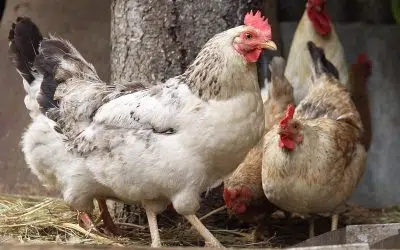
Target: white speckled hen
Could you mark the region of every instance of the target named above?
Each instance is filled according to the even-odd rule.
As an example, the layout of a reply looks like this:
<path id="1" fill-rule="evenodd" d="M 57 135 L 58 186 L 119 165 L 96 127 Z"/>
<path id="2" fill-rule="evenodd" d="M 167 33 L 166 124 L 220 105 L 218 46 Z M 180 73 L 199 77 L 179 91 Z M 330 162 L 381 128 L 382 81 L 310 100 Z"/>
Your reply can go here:
<path id="1" fill-rule="evenodd" d="M 99 79 L 93 66 L 87 62 L 69 42 L 52 36 L 32 45 L 30 38 L 40 35 L 37 29 L 28 30 L 35 25 L 28 18 L 19 18 L 10 35 L 10 50 L 17 68 L 21 72 L 19 61 L 27 60 L 29 80 L 22 74 L 27 83 L 28 95 L 39 104 L 27 107 L 33 115 L 33 121 L 23 136 L 22 145 L 28 165 L 45 185 L 58 189 L 67 203 L 77 210 L 90 214 L 94 208 L 93 199 L 112 199 L 130 203 L 141 202 L 145 208 L 152 238 L 152 246 L 161 246 L 156 218 L 156 214 L 165 209 L 169 203 L 194 226 L 209 244 L 219 247 L 220 243 L 204 226 L 194 214 L 199 207 L 199 194 L 217 185 L 238 166 L 248 152 L 261 138 L 264 128 L 263 105 L 257 80 L 256 63 L 263 49 L 276 49 L 276 45 L 271 41 L 271 29 L 267 21 L 258 12 L 246 14 L 243 25 L 217 34 L 207 42 L 194 61 L 184 73 L 156 86 L 146 86 L 142 83 L 125 86 L 107 85 Z M 38 51 L 33 59 L 21 56 L 29 46 Z"/>

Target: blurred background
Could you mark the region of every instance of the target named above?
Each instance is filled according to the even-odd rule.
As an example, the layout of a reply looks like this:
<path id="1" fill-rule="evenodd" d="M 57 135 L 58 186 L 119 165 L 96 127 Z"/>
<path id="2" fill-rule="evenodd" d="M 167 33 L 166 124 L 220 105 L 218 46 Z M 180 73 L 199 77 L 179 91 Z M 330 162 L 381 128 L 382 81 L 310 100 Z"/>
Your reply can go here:
<path id="1" fill-rule="evenodd" d="M 368 83 L 368 90 L 372 115 L 373 138 L 368 157 L 367 169 L 362 182 L 351 199 L 361 205 L 372 207 L 385 207 L 400 204 L 400 165 L 400 139 L 400 83 L 400 25 L 396 25 L 396 20 L 400 21 L 400 1 L 380 0 L 342 0 L 340 1 L 328 1 L 328 10 L 343 45 L 348 62 L 354 62 L 360 52 L 367 52 L 373 64 L 373 71 Z M 0 4 L 1 19 L 0 36 L 0 87 L 0 193 L 37 194 L 48 194 L 26 167 L 19 143 L 23 131 L 30 120 L 23 103 L 24 93 L 20 79 L 7 57 L 7 38 L 9 28 L 16 17 L 22 15 L 31 17 L 38 25 L 44 34 L 51 33 L 71 41 L 89 62 L 93 63 L 101 77 L 107 81 L 111 78 L 110 54 L 111 50 L 111 0 L 34 0 L 2 0 Z M 305 0 L 275 0 L 276 8 L 270 20 L 280 26 L 280 33 L 274 39 L 279 40 L 282 54 L 286 57 L 298 22 L 304 12 Z M 266 54 L 262 63 L 263 75 L 268 75 L 266 67 L 269 58 Z M 204 39 L 210 38 L 213 32 L 205 32 Z M 191 0 L 192 4 L 203 5 L 202 1 Z M 189 53 L 197 53 L 196 48 Z M 227 5 L 232 2 L 225 0 Z M 269 1 L 265 1 L 267 7 Z"/>

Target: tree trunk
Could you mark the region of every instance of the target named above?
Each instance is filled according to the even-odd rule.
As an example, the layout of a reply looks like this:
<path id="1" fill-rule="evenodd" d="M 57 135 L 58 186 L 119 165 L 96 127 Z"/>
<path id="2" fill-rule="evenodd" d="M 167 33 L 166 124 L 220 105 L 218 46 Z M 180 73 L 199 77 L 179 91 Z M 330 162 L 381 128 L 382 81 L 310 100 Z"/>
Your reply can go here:
<path id="1" fill-rule="evenodd" d="M 112 46 L 111 63 L 111 79 L 118 82 L 135 81 L 143 81 L 155 83 L 162 81 L 182 73 L 193 60 L 203 45 L 214 35 L 225 30 L 241 24 L 245 13 L 251 9 L 262 9 L 262 1 L 234 0 L 212 0 L 208 1 L 190 0 L 114 0 L 112 4 L 111 39 Z M 116 217 L 122 217 L 122 220 L 139 223 L 142 213 L 137 213 L 139 207 L 116 205 L 114 210 Z M 223 205 L 221 187 L 210 193 L 203 203 L 202 210 L 207 210 Z M 139 215 L 137 217 L 131 216 L 135 214 Z"/>

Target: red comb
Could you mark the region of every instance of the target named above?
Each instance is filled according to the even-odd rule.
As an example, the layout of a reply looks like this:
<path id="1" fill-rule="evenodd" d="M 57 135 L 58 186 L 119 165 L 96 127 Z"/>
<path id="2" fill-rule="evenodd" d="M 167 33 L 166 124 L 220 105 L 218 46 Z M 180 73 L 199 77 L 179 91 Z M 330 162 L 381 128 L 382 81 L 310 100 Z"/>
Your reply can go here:
<path id="1" fill-rule="evenodd" d="M 308 2 L 309 2 L 315 6 L 320 6 L 325 4 L 327 2 L 323 0 L 308 0 Z"/>
<path id="2" fill-rule="evenodd" d="M 253 14 L 253 11 L 251 11 L 247 13 L 244 18 L 244 24 L 250 26 L 251 26 L 263 32 L 268 38 L 269 39 L 271 39 L 271 27 L 268 22 L 268 21 L 269 20 L 262 16 L 261 12 L 259 11 Z"/>
<path id="3" fill-rule="evenodd" d="M 362 53 L 358 55 L 357 59 L 357 63 L 360 64 L 366 64 L 366 63 L 370 64 L 371 62 L 368 57 L 366 53 Z"/>
<path id="4" fill-rule="evenodd" d="M 361 65 L 366 67 L 365 74 L 365 78 L 368 78 L 370 76 L 372 69 L 372 63 L 370 59 L 368 57 L 366 53 L 362 53 L 358 55 L 357 60 L 357 64 Z"/>
<path id="5" fill-rule="evenodd" d="M 290 104 L 289 104 L 287 108 L 286 114 L 284 118 L 280 121 L 280 126 L 283 127 L 281 126 L 286 126 L 289 120 L 293 119 L 293 114 L 294 116 L 295 109 L 294 105 Z"/>

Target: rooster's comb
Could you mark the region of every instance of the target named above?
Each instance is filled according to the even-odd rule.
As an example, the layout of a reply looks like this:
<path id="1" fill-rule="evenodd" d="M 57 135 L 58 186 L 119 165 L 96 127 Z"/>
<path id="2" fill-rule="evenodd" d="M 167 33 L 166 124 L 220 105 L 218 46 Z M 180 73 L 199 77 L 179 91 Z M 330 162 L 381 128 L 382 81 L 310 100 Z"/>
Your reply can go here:
<path id="1" fill-rule="evenodd" d="M 246 14 L 244 18 L 244 24 L 250 26 L 251 26 L 265 33 L 270 39 L 271 37 L 271 27 L 268 22 L 268 21 L 269 20 L 262 16 L 262 15 L 260 11 L 256 11 L 253 15 L 253 11 L 252 10 Z"/>
<path id="2" fill-rule="evenodd" d="M 357 62 L 358 64 L 362 64 L 371 63 L 366 53 L 363 53 L 359 54 L 357 58 Z"/>
<path id="3" fill-rule="evenodd" d="M 357 64 L 362 65 L 364 68 L 365 66 L 365 76 L 363 77 L 367 78 L 371 75 L 372 71 L 372 63 L 370 59 L 368 57 L 366 53 L 362 53 L 358 55 L 357 60 Z"/>
<path id="4" fill-rule="evenodd" d="M 293 119 L 293 114 L 294 116 L 295 109 L 294 105 L 290 104 L 289 104 L 287 108 L 287 110 L 285 116 L 280 122 L 280 126 L 286 126 L 289 120 Z"/>

